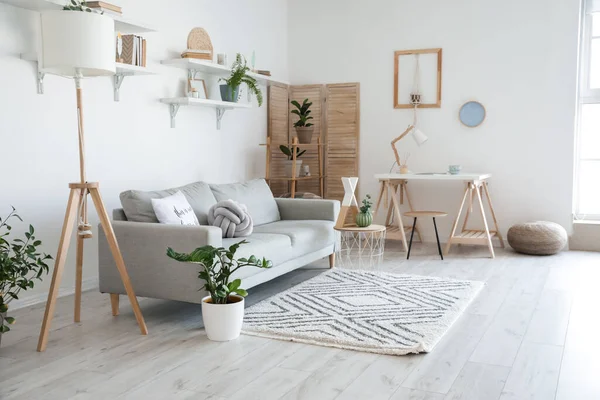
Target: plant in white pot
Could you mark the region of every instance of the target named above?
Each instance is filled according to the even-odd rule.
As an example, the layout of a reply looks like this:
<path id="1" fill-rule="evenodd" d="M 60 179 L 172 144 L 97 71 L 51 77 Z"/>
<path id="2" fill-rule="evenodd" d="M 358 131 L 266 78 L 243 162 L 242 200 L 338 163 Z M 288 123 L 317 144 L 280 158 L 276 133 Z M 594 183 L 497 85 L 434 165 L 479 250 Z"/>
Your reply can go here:
<path id="1" fill-rule="evenodd" d="M 308 99 L 305 99 L 302 104 L 295 100 L 291 101 L 291 104 L 297 107 L 290 112 L 300 117 L 294 124 L 294 127 L 296 131 L 299 143 L 304 144 L 309 144 L 311 143 L 314 130 L 314 124 L 307 122 L 312 119 L 311 112 L 310 108 L 313 103 L 308 101 Z"/>
<path id="2" fill-rule="evenodd" d="M 197 264 L 201 266 L 199 277 L 205 281 L 204 289 L 210 294 L 202 299 L 202 313 L 205 329 L 209 339 L 215 341 L 229 341 L 239 337 L 242 327 L 244 312 L 244 297 L 247 296 L 247 291 L 241 288 L 241 279 L 230 280 L 231 275 L 242 267 L 250 266 L 261 268 L 269 268 L 273 265 L 269 260 L 257 258 L 253 255 L 248 258 L 235 259 L 235 253 L 241 245 L 248 243 L 244 240 L 231 246 L 227 249 L 222 247 L 216 248 L 212 246 L 206 246 L 200 247 L 188 254 L 175 252 L 172 248 L 167 248 L 167 256 L 177 261 Z"/>
<path id="3" fill-rule="evenodd" d="M 299 147 L 295 146 L 288 147 L 284 145 L 279 145 L 280 151 L 288 157 L 284 164 L 286 176 L 289 177 L 294 177 L 294 169 L 293 171 L 294 161 L 293 150 L 295 147 L 295 178 L 299 177 L 302 164 L 302 160 L 298 159 L 307 151 L 305 150 L 301 151 Z"/>
<path id="4" fill-rule="evenodd" d="M 53 258 L 49 255 L 38 252 L 38 248 L 43 243 L 34 236 L 34 228 L 30 225 L 23 238 L 17 238 L 9 241 L 9 237 L 12 227 L 8 223 L 11 218 L 21 219 L 14 208 L 5 219 L 0 218 L 0 343 L 3 334 L 11 330 L 9 326 L 15 323 L 15 318 L 7 315 L 9 304 L 12 300 L 17 300 L 20 292 L 33 288 L 36 280 L 42 281 L 42 275 L 48 274 L 49 268 L 45 261 Z"/>
<path id="5" fill-rule="evenodd" d="M 221 78 L 220 81 L 224 81 L 226 83 L 220 86 L 221 97 L 223 101 L 232 102 L 237 102 L 239 97 L 239 88 L 242 83 L 246 84 L 247 87 L 251 94 L 255 94 L 259 106 L 261 106 L 263 102 L 263 96 L 261 91 L 255 78 L 246 74 L 251 70 L 247 65 L 246 59 L 239 53 L 237 53 L 235 61 L 232 65 L 231 70 L 231 75 L 227 78 Z"/>

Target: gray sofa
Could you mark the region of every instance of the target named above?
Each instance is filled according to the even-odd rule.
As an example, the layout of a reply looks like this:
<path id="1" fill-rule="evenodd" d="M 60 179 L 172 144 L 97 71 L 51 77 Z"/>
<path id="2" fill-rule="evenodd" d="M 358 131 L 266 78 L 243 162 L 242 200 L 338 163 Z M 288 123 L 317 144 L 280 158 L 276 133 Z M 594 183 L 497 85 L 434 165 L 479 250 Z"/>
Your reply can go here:
<path id="1" fill-rule="evenodd" d="M 200 303 L 206 294 L 198 277 L 198 266 L 174 261 L 166 257 L 166 248 L 170 247 L 179 252 L 188 252 L 205 245 L 227 247 L 242 240 L 248 240 L 248 244 L 241 246 L 236 255 L 240 257 L 252 255 L 265 257 L 274 263 L 271 269 L 248 267 L 238 270 L 235 275 L 243 280 L 243 287 L 247 289 L 320 259 L 329 256 L 330 267 L 334 262 L 335 233 L 333 228 L 339 211 L 339 202 L 332 200 L 275 199 L 265 181 L 260 179 L 238 184 L 214 185 L 198 182 L 182 187 L 153 192 L 129 191 L 122 193 L 120 197 L 123 208 L 113 210 L 113 226 L 136 296 Z M 255 223 L 253 234 L 245 238 L 222 239 L 220 228 L 206 225 L 208 209 L 218 201 L 232 198 L 246 205 Z M 149 199 L 163 197 L 181 190 L 185 195 L 202 225 L 198 226 L 168 225 L 158 223 Z M 126 294 L 102 229 L 98 229 L 99 235 L 99 292 L 115 294 Z"/>

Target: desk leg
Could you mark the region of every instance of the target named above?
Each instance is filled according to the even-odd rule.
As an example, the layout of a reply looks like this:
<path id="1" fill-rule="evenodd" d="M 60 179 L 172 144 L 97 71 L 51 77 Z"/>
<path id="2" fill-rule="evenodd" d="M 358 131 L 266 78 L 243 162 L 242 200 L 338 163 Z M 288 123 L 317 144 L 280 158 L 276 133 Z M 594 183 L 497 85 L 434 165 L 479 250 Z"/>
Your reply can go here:
<path id="1" fill-rule="evenodd" d="M 462 212 L 467 196 L 468 195 L 470 191 L 471 183 L 469 183 L 465 192 L 461 203 L 455 220 L 449 237 L 445 247 L 444 254 L 448 255 L 457 228 Z"/>
<path id="2" fill-rule="evenodd" d="M 405 180 L 402 184 L 402 185 L 410 211 L 414 211 L 411 200 L 409 194 L 406 181 Z M 417 221 L 415 228 L 417 234 L 418 234 L 420 243 L 423 243 L 423 239 L 419 229 L 420 223 L 421 222 Z"/>
<path id="3" fill-rule="evenodd" d="M 398 228 L 403 245 L 405 251 L 408 251 L 408 249 L 406 237 L 400 209 L 399 201 L 396 190 L 394 188 L 392 197 L 393 209 Z M 388 190 L 392 190 L 391 186 L 388 182 Z"/>
<path id="4" fill-rule="evenodd" d="M 478 187 L 476 185 L 475 190 L 477 197 L 477 201 L 478 201 L 485 232 L 486 241 L 491 255 L 491 259 L 495 257 L 492 241 L 486 217 L 481 194 Z"/>
<path id="5" fill-rule="evenodd" d="M 503 249 L 505 246 L 504 241 L 500 232 L 494 209 L 492 203 L 488 188 L 488 183 L 483 181 L 483 185 L 482 185 L 485 196 L 486 196 L 489 207 L 491 213 L 495 228 L 496 232 L 496 236 L 497 236 Z"/>
<path id="6" fill-rule="evenodd" d="M 374 212 L 376 214 L 377 214 L 383 198 L 384 198 L 385 189 L 385 184 L 382 180 L 380 183 L 380 189 Z M 387 205 L 385 201 L 384 206 L 384 207 Z"/>
<path id="7" fill-rule="evenodd" d="M 462 227 L 462 231 L 466 230 L 469 218 L 472 211 L 473 198 L 474 194 L 472 190 L 470 189 L 470 185 L 471 184 L 467 183 L 467 191 L 468 189 L 470 193 L 469 196 L 469 206 L 466 213 L 464 222 Z"/>

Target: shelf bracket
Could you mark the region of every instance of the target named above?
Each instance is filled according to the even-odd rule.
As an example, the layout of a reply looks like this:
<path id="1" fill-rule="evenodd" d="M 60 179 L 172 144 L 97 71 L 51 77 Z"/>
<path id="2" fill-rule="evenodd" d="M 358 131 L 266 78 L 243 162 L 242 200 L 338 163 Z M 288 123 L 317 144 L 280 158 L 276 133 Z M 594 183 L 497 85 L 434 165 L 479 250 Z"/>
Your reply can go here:
<path id="1" fill-rule="evenodd" d="M 44 94 L 44 83 L 45 73 L 38 70 L 37 75 L 37 93 L 40 94 Z"/>
<path id="2" fill-rule="evenodd" d="M 118 74 L 114 75 L 114 85 L 113 83 L 114 91 L 114 101 L 119 103 L 120 99 L 120 89 L 123 81 L 125 77 L 125 75 L 121 74 Z"/>
<path id="3" fill-rule="evenodd" d="M 217 130 L 220 130 L 221 128 L 221 121 L 224 114 L 226 110 L 227 109 L 218 107 L 217 109 L 216 107 L 216 126 Z"/>
<path id="4" fill-rule="evenodd" d="M 171 128 L 175 128 L 176 127 L 175 123 L 176 121 L 175 119 L 180 107 L 180 104 L 170 104 L 170 114 L 171 120 L 170 118 L 171 124 Z"/>

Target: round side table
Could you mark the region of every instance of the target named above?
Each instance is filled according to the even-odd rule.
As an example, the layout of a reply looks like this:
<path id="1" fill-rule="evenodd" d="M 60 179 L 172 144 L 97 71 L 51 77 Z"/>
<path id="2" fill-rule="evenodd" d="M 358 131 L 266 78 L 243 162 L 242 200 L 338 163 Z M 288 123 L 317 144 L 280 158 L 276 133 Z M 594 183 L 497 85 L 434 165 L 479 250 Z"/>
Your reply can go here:
<path id="1" fill-rule="evenodd" d="M 334 229 L 340 233 L 340 241 L 337 251 L 337 260 L 341 268 L 352 268 L 356 269 L 368 267 L 370 268 L 379 265 L 383 260 L 386 231 L 386 226 L 372 224 L 368 227 L 348 226 Z"/>

